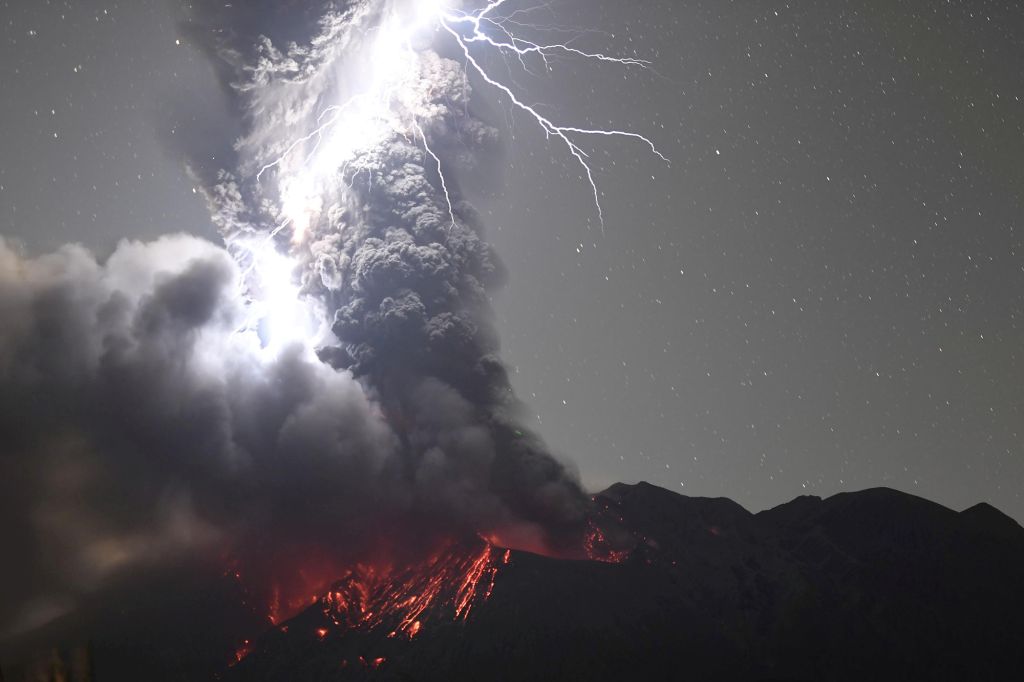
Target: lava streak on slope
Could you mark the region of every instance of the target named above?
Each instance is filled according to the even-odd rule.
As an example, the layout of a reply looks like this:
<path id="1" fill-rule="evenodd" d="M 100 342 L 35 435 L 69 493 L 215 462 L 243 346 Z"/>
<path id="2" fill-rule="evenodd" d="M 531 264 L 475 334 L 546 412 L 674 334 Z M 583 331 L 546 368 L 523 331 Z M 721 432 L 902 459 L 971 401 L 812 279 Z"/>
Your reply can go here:
<path id="1" fill-rule="evenodd" d="M 391 551 L 378 547 L 377 558 L 354 563 L 336 574 L 341 576 L 315 598 L 307 597 L 306 608 L 284 623 L 279 623 L 251 646 L 246 645 L 238 659 L 246 658 L 234 676 L 224 679 L 253 680 L 275 679 L 277 661 L 289 660 L 301 650 L 312 661 L 331 660 L 347 670 L 346 676 L 387 667 L 403 657 L 413 639 L 418 647 L 422 642 L 465 622 L 490 598 L 503 572 L 515 566 L 517 556 L 537 553 L 510 549 L 481 535 L 468 540 L 441 540 L 432 551 L 411 559 L 409 551 Z M 637 538 L 620 520 L 615 509 L 595 506 L 578 546 L 561 555 L 545 552 L 546 558 L 588 562 L 623 563 L 636 545 Z M 335 679 L 329 675 L 310 679 Z"/>
<path id="2" fill-rule="evenodd" d="M 465 542 L 448 541 L 419 561 L 383 561 L 359 563 L 346 570 L 330 588 L 289 621 L 273 628 L 251 644 L 247 641 L 239 650 L 222 678 L 231 680 L 276 679 L 275 662 L 291 656 L 298 649 L 304 650 L 308 660 L 332 659 L 331 671 L 318 672 L 310 679 L 332 679 L 345 668 L 348 676 L 386 667 L 393 656 L 400 653 L 403 645 L 442 625 L 451 626 L 467 622 L 472 612 L 492 595 L 500 572 L 512 563 L 513 553 L 479 538 Z"/>
<path id="3" fill-rule="evenodd" d="M 383 627 L 389 628 L 389 637 L 403 636 L 411 638 L 417 635 L 426 622 L 433 619 L 465 620 L 475 605 L 487 599 L 491 594 L 499 569 L 506 562 L 506 554 L 486 542 L 479 546 L 468 546 L 453 542 L 447 544 L 421 564 L 404 567 L 360 565 L 346 573 L 318 602 L 334 633 L 342 633 L 355 629 L 371 630 Z"/>
<path id="4" fill-rule="evenodd" d="M 292 619 L 273 628 L 251 644 L 247 641 L 236 653 L 227 679 L 260 679 L 281 655 L 281 645 L 291 651 L 295 645 L 306 647 L 312 659 L 321 660 L 325 655 L 337 662 L 337 671 L 345 667 L 350 674 L 382 668 L 401 647 L 401 642 L 409 642 L 434 626 L 465 623 L 477 607 L 491 596 L 499 572 L 512 562 L 512 551 L 496 547 L 482 538 L 469 541 L 445 541 L 432 553 L 417 561 L 379 561 L 360 563 L 344 571 L 341 578 Z"/>

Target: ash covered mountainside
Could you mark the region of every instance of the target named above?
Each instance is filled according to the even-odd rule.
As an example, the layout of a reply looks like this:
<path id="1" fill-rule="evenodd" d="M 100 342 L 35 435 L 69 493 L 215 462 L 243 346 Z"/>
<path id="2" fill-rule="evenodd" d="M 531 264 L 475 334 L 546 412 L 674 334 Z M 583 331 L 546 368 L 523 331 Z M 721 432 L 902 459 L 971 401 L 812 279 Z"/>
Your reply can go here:
<path id="1" fill-rule="evenodd" d="M 688 498 L 642 482 L 636 485 L 616 484 L 594 498 L 603 512 L 597 526 L 609 537 L 627 532 L 636 544 L 627 554 L 591 547 L 604 561 L 561 560 L 485 546 L 451 548 L 418 571 L 376 579 L 371 575 L 347 575 L 306 611 L 251 643 L 221 678 L 233 682 L 281 680 L 538 680 L 712 679 L 717 680 L 1012 679 L 1024 664 L 1021 642 L 1024 635 L 1024 528 L 984 503 L 959 513 L 911 495 L 881 488 L 827 498 L 805 497 L 754 515 L 728 499 Z"/>

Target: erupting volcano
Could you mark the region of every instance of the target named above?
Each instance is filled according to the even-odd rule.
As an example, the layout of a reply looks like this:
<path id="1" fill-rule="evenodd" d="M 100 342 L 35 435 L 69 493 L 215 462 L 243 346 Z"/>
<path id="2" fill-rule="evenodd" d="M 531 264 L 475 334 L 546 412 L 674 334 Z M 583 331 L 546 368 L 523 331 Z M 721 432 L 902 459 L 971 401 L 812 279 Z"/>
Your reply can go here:
<path id="1" fill-rule="evenodd" d="M 566 559 L 495 547 L 486 542 L 451 543 L 422 563 L 404 567 L 371 565 L 354 568 L 300 614 L 252 641 L 243 660 L 223 673 L 223 679 L 241 682 L 383 680 L 664 679 L 683 665 L 696 680 L 953 679 L 974 673 L 982 677 L 1012 669 L 1020 653 L 1010 644 L 1024 617 L 1016 576 L 1024 567 L 1024 529 L 985 504 L 958 514 L 924 500 L 883 488 L 822 499 L 806 497 L 755 515 L 726 499 L 687 498 L 649 485 L 615 485 L 594 498 L 594 508 L 602 512 L 584 542 L 598 551 L 586 559 Z M 971 626 L 972 633 L 935 625 L 935 614 Z M 902 576 L 918 569 L 926 576 L 910 586 Z M 609 545 L 605 535 L 630 540 L 630 545 Z M 919 655 L 905 657 L 900 646 L 910 643 Z M 946 570 L 927 573 L 936 564 Z"/>
<path id="2" fill-rule="evenodd" d="M 497 545 L 479 536 L 471 540 L 439 542 L 433 551 L 419 558 L 397 560 L 379 557 L 342 569 L 326 591 L 303 602 L 290 601 L 288 610 L 282 611 L 281 586 L 275 586 L 267 617 L 280 637 L 294 638 L 304 631 L 312 641 L 342 643 L 354 638 L 360 641 L 398 638 L 405 642 L 440 625 L 466 623 L 475 609 L 490 598 L 502 573 L 515 559 L 534 554 Z M 601 514 L 596 514 L 588 521 L 581 548 L 548 557 L 557 560 L 620 563 L 626 560 L 636 543 L 636 538 L 624 529 L 621 518 L 614 519 L 613 532 L 618 542 L 610 542 L 600 524 L 610 523 L 609 506 L 605 503 Z M 235 664 L 247 658 L 252 650 L 252 643 L 246 639 L 235 653 Z M 363 666 L 369 661 L 385 662 L 387 655 L 368 657 L 363 653 L 359 657 Z M 262 638 L 261 645 L 274 649 L 274 632 Z M 374 654 L 381 654 L 382 650 L 374 644 Z M 283 612 L 288 622 L 279 622 Z M 345 658 L 345 667 L 354 661 Z M 291 620 L 300 610 L 302 615 Z"/>
<path id="3" fill-rule="evenodd" d="M 471 615 L 488 601 L 506 571 L 522 560 L 528 564 L 542 558 L 535 554 L 497 546 L 482 537 L 471 541 L 445 541 L 422 560 L 362 562 L 345 570 L 323 595 L 315 596 L 297 616 L 277 625 L 254 643 L 246 639 L 236 653 L 225 679 L 272 679 L 283 673 L 281 657 L 287 661 L 288 676 L 310 674 L 309 679 L 347 679 L 374 671 L 383 672 L 389 660 L 406 657 L 412 640 L 451 637 L 454 628 L 470 627 Z M 571 552 L 576 558 L 548 557 L 550 561 L 621 563 L 627 559 L 631 549 L 617 548 L 604 535 L 599 514 L 587 522 L 581 548 Z M 305 673 L 296 673 L 292 666 L 305 667 L 295 658 L 307 656 L 312 667 Z M 615 531 L 635 542 L 632 534 L 623 531 L 621 516 Z M 607 515 L 611 507 L 604 501 L 602 512 Z"/>
<path id="4" fill-rule="evenodd" d="M 127 582 L 154 608 L 176 579 L 239 596 L 239 666 L 260 626 L 288 619 L 311 600 L 319 602 L 323 641 L 343 632 L 414 637 L 440 620 L 464 622 L 492 592 L 511 546 L 553 556 L 619 561 L 626 556 L 591 519 L 591 503 L 575 475 L 528 426 L 501 359 L 490 299 L 506 275 L 457 179 L 498 159 L 503 133 L 477 115 L 473 88 L 487 88 L 577 164 L 599 221 L 603 218 L 592 144 L 615 137 L 667 161 L 650 139 L 637 132 L 558 122 L 527 102 L 486 58 L 514 55 L 525 73 L 558 59 L 576 59 L 625 70 L 647 68 L 647 61 L 582 50 L 570 41 L 531 39 L 510 2 L 471 3 L 454 0 L 323 0 L 279 23 L 265 6 L 190 2 L 186 30 L 224 79 L 240 133 L 229 154 L 211 155 L 206 147 L 181 150 L 224 246 L 177 234 L 148 243 L 124 242 L 105 261 L 78 247 L 33 259 L 0 241 L 0 304 L 9 323 L 0 334 L 0 373 L 10 407 L 0 418 L 26 465 L 4 467 L 15 487 L 40 507 L 7 502 L 16 538 L 46 537 L 46 553 L 26 542 L 25 557 L 62 556 L 57 572 L 19 564 L 27 590 L 6 594 L 0 617 L 13 633 L 66 628 L 64 617 L 118 623 L 110 598 Z M 487 537 L 480 547 L 449 538 Z M 51 401 L 57 411 L 32 409 Z"/>
<path id="5" fill-rule="evenodd" d="M 607 258 L 591 317 L 636 305 L 668 311 L 662 290 L 714 249 L 663 234 L 650 250 L 598 253 L 608 218 L 651 202 L 634 197 L 614 210 L 601 185 L 625 154 L 654 165 L 641 169 L 627 156 L 619 175 L 672 198 L 656 174 L 674 169 L 662 146 L 668 142 L 728 174 L 745 166 L 722 154 L 718 137 L 776 144 L 776 130 L 758 138 L 730 127 L 687 143 L 665 126 L 663 115 L 600 112 L 601 100 L 639 76 L 661 82 L 646 42 L 555 22 L 551 6 L 504 0 L 190 0 L 181 3 L 175 46 L 203 64 L 205 78 L 221 86 L 223 123 L 205 131 L 200 102 L 183 102 L 166 140 L 205 230 L 125 240 L 100 253 L 72 243 L 40 255 L 0 237 L 0 514 L 4 560 L 0 597 L 0 682 L 97 676 L 97 681 L 340 682 L 350 680 L 894 679 L 995 674 L 1019 663 L 1017 636 L 1024 631 L 1024 530 L 989 506 L 958 512 L 886 488 L 795 501 L 755 514 L 726 499 L 687 498 L 647 484 L 618 484 L 591 496 L 576 469 L 538 433 L 543 421 L 519 399 L 502 348 L 493 300 L 509 274 L 488 238 L 485 218 L 516 238 L 491 209 L 505 179 L 526 177 L 517 159 L 547 154 L 586 203 L 574 207 L 584 233 L 555 233 L 574 266 Z M 726 283 L 707 271 L 698 287 L 750 305 L 722 327 L 743 335 L 743 343 L 711 341 L 683 352 L 656 339 L 648 354 L 692 360 L 661 395 L 658 359 L 641 376 L 653 388 L 637 405 L 669 423 L 685 392 L 695 414 L 717 345 L 731 353 L 774 328 L 779 301 L 803 314 L 819 303 L 815 327 L 799 319 L 794 339 L 836 334 L 844 353 L 855 326 L 821 316 L 827 298 L 812 287 L 799 301 L 769 279 Z M 633 357 L 570 351 L 558 357 L 608 381 L 615 416 L 632 403 Z M 672 447 L 729 449 L 716 393 L 692 423 L 672 424 Z M 736 401 L 750 432 L 786 453 L 789 415 Z M 845 172 L 845 160 L 823 177 L 851 212 L 880 191 L 870 174 Z M 656 462 L 646 435 L 594 441 L 596 458 Z M 758 358 L 718 363 L 743 390 L 777 381 Z M 731 188 L 726 203 L 739 225 L 758 224 L 769 206 L 788 218 L 781 200 L 736 201 Z M 707 309 L 683 297 L 658 323 L 703 325 Z M 615 278 L 645 271 L 656 262 L 671 273 L 649 291 L 631 291 Z M 552 324 L 573 326 L 588 299 L 569 295 Z M 766 66 L 736 80 L 746 92 L 770 78 Z M 572 88 L 565 101 L 537 102 L 564 82 Z M 59 120 L 57 103 L 31 110 L 35 119 Z M 695 465 L 671 481 L 683 488 L 704 470 Z M 863 192 L 837 180 L 840 172 L 871 183 Z M 772 384 L 804 406 L 804 388 Z M 1016 430 L 990 447 L 1016 451 Z M 514 228 L 536 220 L 524 202 Z M 759 231 L 752 244 L 773 246 L 775 237 Z M 831 412 L 813 423 L 834 434 Z M 823 270 L 845 283 L 847 265 Z M 0 166 L 0 200 L 12 194 Z M 867 371 L 856 357 L 856 391 Z M 719 77 L 708 68 L 696 90 Z M 658 459 L 657 476 L 677 472 Z M 775 423 L 770 437 L 752 423 Z M 955 300 L 943 290 L 939 313 Z M 763 453 L 759 469 L 775 484 Z"/>
<path id="6" fill-rule="evenodd" d="M 444 547 L 420 565 L 403 567 L 364 565 L 357 566 L 335 582 L 319 603 L 331 627 L 316 630 L 322 638 L 331 633 L 342 634 L 349 630 L 362 629 L 391 628 L 389 636 L 403 635 L 413 638 L 427 620 L 448 616 L 455 620 L 467 618 L 474 604 L 490 596 L 500 563 L 509 563 L 511 550 L 503 550 L 500 560 L 494 547 L 487 543 L 478 548 L 452 544 Z"/>
<path id="7" fill-rule="evenodd" d="M 279 627 L 279 632 L 294 635 L 304 632 L 315 641 L 343 643 L 347 638 L 365 638 L 386 633 L 385 639 L 400 638 L 410 640 L 438 623 L 466 621 L 475 606 L 489 598 L 501 568 L 511 562 L 512 550 L 498 548 L 482 540 L 476 543 L 447 543 L 424 561 L 413 565 L 361 564 L 346 571 L 302 616 Z M 367 658 L 364 654 L 359 657 L 364 666 L 369 661 L 378 666 L 387 659 L 384 655 Z M 249 655 L 249 645 L 247 641 L 235 656 L 239 663 Z M 272 636 L 263 641 L 268 646 L 273 647 Z M 343 667 L 353 662 L 343 658 Z"/>

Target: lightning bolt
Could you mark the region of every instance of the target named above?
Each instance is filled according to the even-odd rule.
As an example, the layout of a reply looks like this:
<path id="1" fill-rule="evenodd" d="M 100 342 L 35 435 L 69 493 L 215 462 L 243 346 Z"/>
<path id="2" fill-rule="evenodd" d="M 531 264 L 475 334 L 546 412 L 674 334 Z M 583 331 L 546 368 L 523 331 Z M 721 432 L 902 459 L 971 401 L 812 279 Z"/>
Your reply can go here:
<path id="1" fill-rule="evenodd" d="M 261 235 L 240 235 L 226 240 L 244 264 L 242 278 L 254 304 L 253 314 L 244 329 L 268 328 L 270 355 L 294 339 L 309 342 L 314 329 L 309 323 L 310 314 L 294 275 L 295 263 L 289 255 L 278 250 L 274 237 L 289 227 L 293 243 L 300 242 L 313 217 L 319 213 L 322 185 L 340 169 L 344 175 L 353 166 L 348 186 L 362 169 L 359 156 L 397 134 L 422 144 L 425 161 L 429 157 L 437 171 L 452 227 L 457 223 L 449 183 L 443 164 L 426 134 L 432 110 L 417 80 L 421 59 L 414 45 L 435 31 L 449 37 L 464 60 L 464 79 L 472 75 L 491 87 L 540 128 L 546 139 L 559 142 L 579 165 L 589 187 L 602 231 L 606 223 L 595 171 L 582 140 L 599 137 L 617 137 L 641 143 L 666 164 L 670 162 L 647 136 L 628 130 L 593 128 L 556 122 L 525 102 L 506 81 L 489 72 L 475 52 L 486 49 L 518 64 L 526 73 L 532 73 L 529 65 L 539 63 L 550 73 L 555 57 L 569 57 L 632 68 L 649 68 L 650 61 L 631 57 L 617 57 L 576 47 L 566 27 L 531 24 L 520 20 L 545 5 L 509 11 L 505 17 L 498 14 L 509 6 L 508 0 L 491 0 L 480 9 L 466 10 L 451 7 L 459 0 L 412 0 L 401 13 L 389 4 L 379 19 L 366 53 L 370 78 L 366 89 L 345 101 L 322 109 L 309 132 L 293 140 L 254 174 L 258 184 L 273 170 L 281 201 L 277 226 Z M 545 43 L 519 36 L 521 28 L 538 35 L 561 36 L 560 42 Z"/>
<path id="2" fill-rule="evenodd" d="M 473 53 L 473 45 L 490 48 L 505 56 L 515 56 L 524 71 L 530 72 L 527 60 L 532 57 L 540 59 L 547 71 L 551 71 L 551 59 L 557 55 L 568 56 L 631 67 L 647 68 L 651 62 L 640 58 L 611 56 L 574 47 L 569 40 L 553 43 L 539 43 L 516 35 L 516 27 L 528 27 L 541 32 L 543 27 L 518 21 L 514 18 L 538 8 L 517 9 L 503 17 L 496 13 L 507 5 L 507 0 L 492 0 L 478 10 L 450 9 L 443 0 L 417 0 L 416 11 L 422 22 L 397 28 L 381 25 L 380 39 L 387 39 L 389 30 L 399 34 L 390 48 L 414 57 L 411 35 L 431 29 L 440 29 L 451 37 L 462 53 L 467 68 L 506 97 L 513 107 L 533 120 L 541 129 L 547 139 L 557 139 L 578 163 L 590 189 L 599 222 L 604 230 L 604 212 L 590 155 L 580 143 L 583 138 L 600 136 L 625 138 L 641 143 L 666 164 L 671 163 L 647 136 L 628 130 L 590 128 L 556 123 L 522 100 L 508 84 L 488 71 Z M 341 104 L 328 107 L 320 114 L 312 131 L 289 144 L 277 158 L 262 166 L 255 176 L 258 182 L 268 170 L 282 167 L 286 159 L 311 140 L 317 140 L 303 163 L 308 163 L 317 153 L 326 134 L 344 121 L 345 115 L 357 102 L 368 105 L 369 116 L 388 121 L 393 131 L 404 135 L 415 134 L 423 144 L 424 153 L 432 159 L 437 170 L 453 226 L 455 219 L 449 187 L 440 159 L 430 146 L 416 112 L 403 112 L 411 118 L 410 130 L 401 130 L 400 115 L 396 117 L 394 110 L 400 83 L 386 82 Z M 552 32 L 567 32 L 563 27 L 549 27 Z M 346 165 L 350 159 L 339 159 L 339 164 Z M 277 231 L 289 223 L 288 219 Z"/>
<path id="3" fill-rule="evenodd" d="M 476 13 L 447 13 L 440 16 L 440 26 L 453 37 L 461 49 L 467 63 L 484 81 L 504 94 L 515 108 L 531 117 L 541 128 L 548 139 L 554 137 L 560 140 L 581 166 L 591 189 L 600 224 L 604 228 L 604 217 L 599 191 L 592 168 L 588 162 L 589 154 L 573 139 L 573 135 L 625 137 L 641 141 L 649 147 L 651 151 L 666 163 L 671 163 L 646 136 L 631 131 L 583 128 L 556 124 L 520 99 L 506 84 L 491 76 L 474 56 L 469 47 L 471 43 L 483 42 L 500 50 L 512 51 L 521 59 L 530 54 L 536 54 L 543 59 L 546 67 L 550 68 L 548 59 L 554 52 L 564 52 L 592 59 L 617 63 L 623 65 L 645 67 L 650 63 L 644 60 L 610 57 L 603 54 L 586 52 L 563 44 L 542 45 L 515 38 L 509 30 L 501 29 L 512 42 L 502 42 L 491 39 L 481 28 L 481 24 L 501 26 L 502 19 L 488 17 L 491 12 L 505 4 L 505 0 L 494 0 Z M 461 25 L 468 27 L 468 36 L 454 28 Z"/>
<path id="4" fill-rule="evenodd" d="M 317 141 L 313 148 L 306 157 L 306 163 L 316 154 L 323 139 L 323 135 L 337 122 L 346 110 L 360 100 L 362 96 L 357 95 L 343 104 L 330 106 L 320 113 L 317 120 L 317 127 L 310 133 L 292 142 L 279 157 L 261 167 L 255 176 L 258 183 L 265 172 L 281 165 L 289 155 L 300 146 L 315 137 Z"/>
<path id="5" fill-rule="evenodd" d="M 427 138 L 418 121 L 414 119 L 413 124 L 422 141 L 426 153 L 434 160 L 446 202 L 451 223 L 449 230 L 455 226 L 455 219 L 451 197 L 448 189 L 446 177 L 445 177 L 440 159 L 429 146 Z"/>

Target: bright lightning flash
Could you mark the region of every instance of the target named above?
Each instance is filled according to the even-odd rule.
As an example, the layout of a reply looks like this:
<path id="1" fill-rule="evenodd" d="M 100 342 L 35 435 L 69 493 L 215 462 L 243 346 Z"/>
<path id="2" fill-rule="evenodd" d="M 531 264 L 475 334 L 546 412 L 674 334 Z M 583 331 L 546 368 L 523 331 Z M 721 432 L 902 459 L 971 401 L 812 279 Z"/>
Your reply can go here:
<path id="1" fill-rule="evenodd" d="M 647 145 L 654 154 L 667 163 L 667 159 L 646 136 L 630 131 L 584 128 L 556 124 L 520 99 L 506 84 L 489 74 L 471 52 L 470 43 L 482 43 L 503 52 L 516 55 L 525 70 L 525 57 L 532 54 L 538 55 L 550 70 L 549 58 L 558 53 L 566 53 L 594 60 L 612 62 L 623 65 L 646 67 L 649 63 L 640 59 L 610 57 L 603 54 L 586 52 L 564 44 L 552 44 L 542 45 L 515 37 L 504 18 L 493 16 L 493 12 L 505 4 L 507 0 L 492 0 L 486 7 L 475 12 L 442 12 L 439 18 L 440 26 L 453 37 L 461 49 L 467 63 L 484 81 L 504 94 L 516 109 L 526 114 L 538 124 L 548 138 L 554 137 L 564 144 L 570 153 L 579 163 L 591 188 L 599 220 L 604 225 L 603 212 L 597 186 L 587 152 L 578 145 L 575 136 L 610 136 L 636 139 Z M 492 39 L 486 32 L 486 27 L 492 27 L 503 35 L 504 39 Z"/>
<path id="2" fill-rule="evenodd" d="M 254 333 L 264 356 L 271 358 L 277 357 L 282 350 L 297 344 L 311 352 L 314 342 L 325 335 L 323 319 L 314 303 L 302 295 L 295 278 L 296 263 L 291 257 L 278 250 L 272 235 L 268 237 L 254 237 L 238 238 L 232 242 L 236 253 L 243 254 L 249 265 L 244 272 L 243 283 L 250 307 L 248 318 L 242 330 Z"/>
<path id="3" fill-rule="evenodd" d="M 340 168 L 349 170 L 353 178 L 361 171 L 360 156 L 384 143 L 395 133 L 417 141 L 436 166 L 453 226 L 456 219 L 440 159 L 430 147 L 424 124 L 441 113 L 430 103 L 431 88 L 421 75 L 421 51 L 428 46 L 433 34 L 440 32 L 449 36 L 462 53 L 466 69 L 503 94 L 513 108 L 537 124 L 547 139 L 557 139 L 580 166 L 590 188 L 599 222 L 605 225 L 600 195 L 588 152 L 580 145 L 583 139 L 596 136 L 621 137 L 641 142 L 667 164 L 668 160 L 645 135 L 629 131 L 558 124 L 522 100 L 509 85 L 486 69 L 473 49 L 490 49 L 505 57 L 512 57 L 529 73 L 529 60 L 538 60 L 548 71 L 555 56 L 569 56 L 632 67 L 647 68 L 648 61 L 580 50 L 568 43 L 542 44 L 519 37 L 515 32 L 525 25 L 512 18 L 533 10 L 518 10 L 505 17 L 498 14 L 507 4 L 507 0 L 492 0 L 479 10 L 460 9 L 460 0 L 409 0 L 388 5 L 363 52 L 345 57 L 366 67 L 359 69 L 363 87 L 341 103 L 324 108 L 311 131 L 288 144 L 276 158 L 261 167 L 255 177 L 261 183 L 270 172 L 274 172 L 279 196 L 281 223 L 266 240 L 234 245 L 247 254 L 261 294 L 249 294 L 269 312 L 270 342 L 278 345 L 282 332 L 287 340 L 295 340 L 296 330 L 309 328 L 294 322 L 305 315 L 286 311 L 302 304 L 294 279 L 294 263 L 274 246 L 273 236 L 289 227 L 293 244 L 300 243 L 321 209 L 321 199 Z"/>

